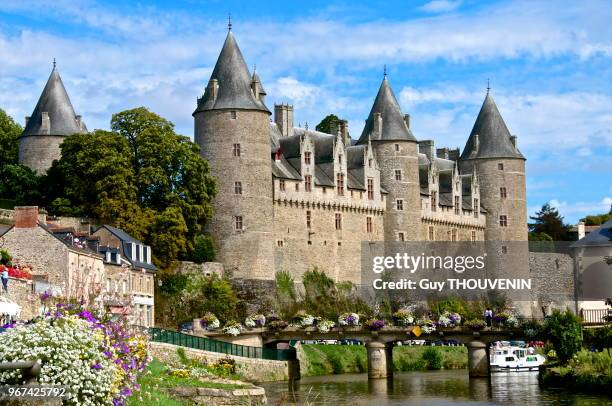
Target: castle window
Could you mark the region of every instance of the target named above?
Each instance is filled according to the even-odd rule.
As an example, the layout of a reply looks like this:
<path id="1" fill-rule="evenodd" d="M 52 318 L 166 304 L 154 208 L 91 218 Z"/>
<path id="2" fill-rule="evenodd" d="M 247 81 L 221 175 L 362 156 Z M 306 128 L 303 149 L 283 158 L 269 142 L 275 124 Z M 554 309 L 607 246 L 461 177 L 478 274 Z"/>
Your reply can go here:
<path id="1" fill-rule="evenodd" d="M 340 241 L 336 244 L 339 246 L 343 245 L 342 244 Z"/>
<path id="2" fill-rule="evenodd" d="M 234 143 L 233 146 L 233 156 L 236 157 L 240 157 L 241 155 L 241 151 L 240 144 L 238 143 Z"/>
<path id="3" fill-rule="evenodd" d="M 279 247 L 283 247 L 284 245 L 284 241 L 282 240 L 277 240 L 277 246 Z"/>
<path id="4" fill-rule="evenodd" d="M 504 164 L 502 163 L 498 163 L 498 170 L 504 170 Z"/>
<path id="5" fill-rule="evenodd" d="M 335 229 L 337 230 L 341 230 L 342 228 L 342 217 L 341 213 L 335 213 Z"/>
<path id="6" fill-rule="evenodd" d="M 451 231 L 451 241 L 457 241 L 457 229 L 453 228 Z"/>
<path id="7" fill-rule="evenodd" d="M 505 245 L 501 247 L 501 250 L 502 254 L 507 254 L 508 251 L 507 246 L 506 247 Z"/>
<path id="8" fill-rule="evenodd" d="M 238 195 L 241 195 L 242 193 L 242 183 L 240 181 L 236 181 L 235 184 L 234 189 L 234 193 Z"/>
<path id="9" fill-rule="evenodd" d="M 507 198 L 507 191 L 506 187 L 501 187 L 500 190 L 500 198 L 504 199 Z"/>
<path id="10" fill-rule="evenodd" d="M 279 187 L 280 191 L 284 191 L 287 189 L 285 189 L 286 187 L 285 180 L 279 180 Z"/>
<path id="11" fill-rule="evenodd" d="M 405 242 L 405 236 L 404 232 L 399 232 L 398 235 L 398 240 L 403 242 L 404 240 Z"/>
<path id="12" fill-rule="evenodd" d="M 372 165 L 372 159 L 369 159 L 368 161 L 368 165 L 371 169 Z"/>
<path id="13" fill-rule="evenodd" d="M 340 173 L 338 174 L 337 175 L 337 183 L 336 181 L 337 187 L 337 191 L 338 195 L 343 196 L 344 194 L 344 174 Z"/>
<path id="14" fill-rule="evenodd" d="M 459 215 L 460 213 L 460 205 L 459 196 L 454 196 L 454 210 L 456 215 Z"/>
<path id="15" fill-rule="evenodd" d="M 238 231 L 243 230 L 243 217 L 241 216 L 234 216 L 234 220 L 235 230 L 237 230 Z"/>
<path id="16" fill-rule="evenodd" d="M 304 151 L 304 162 L 306 165 L 310 165 L 311 163 L 311 153 L 310 151 L 306 151 L 305 153 Z"/>
<path id="17" fill-rule="evenodd" d="M 435 233 L 434 226 L 429 226 L 428 229 L 428 237 L 429 241 L 434 241 L 435 237 Z"/>
<path id="18" fill-rule="evenodd" d="M 502 227 L 507 227 L 508 223 L 507 215 L 500 215 L 499 218 L 499 225 Z"/>
<path id="19" fill-rule="evenodd" d="M 338 163 L 341 164 L 342 164 L 342 157 L 341 153 L 338 157 Z"/>
<path id="20" fill-rule="evenodd" d="M 300 186 L 299 182 L 296 182 L 295 185 L 295 190 L 296 192 L 299 191 L 299 184 Z"/>
<path id="21" fill-rule="evenodd" d="M 310 245 L 312 245 L 312 241 L 310 240 L 308 240 L 307 244 Z"/>
<path id="22" fill-rule="evenodd" d="M 403 199 L 396 199 L 396 210 L 401 211 L 403 211 Z"/>
<path id="23" fill-rule="evenodd" d="M 322 187 L 322 193 L 325 194 L 326 194 L 326 187 Z"/>
<path id="24" fill-rule="evenodd" d="M 367 188 L 368 198 L 369 200 L 373 200 L 374 198 L 374 185 L 373 178 L 368 178 L 367 181 Z"/>
<path id="25" fill-rule="evenodd" d="M 400 146 L 399 144 L 395 144 L 395 150 L 396 152 L 400 151 Z"/>
<path id="26" fill-rule="evenodd" d="M 311 229 L 312 225 L 312 217 L 311 212 L 309 209 L 306 213 L 306 225 L 308 229 Z"/>
<path id="27" fill-rule="evenodd" d="M 431 211 L 435 212 L 436 210 L 437 212 L 437 191 L 432 191 L 431 198 Z"/>
<path id="28" fill-rule="evenodd" d="M 305 178 L 305 191 L 310 192 L 312 191 L 312 176 L 310 175 L 306 175 Z"/>
<path id="29" fill-rule="evenodd" d="M 373 231 L 372 217 L 368 216 L 367 218 L 366 216 L 366 232 L 368 233 L 372 233 Z"/>
<path id="30" fill-rule="evenodd" d="M 237 116 L 236 111 L 230 111 L 230 118 L 232 119 L 236 119 Z"/>
<path id="31" fill-rule="evenodd" d="M 472 230 L 471 233 L 471 241 L 476 241 L 477 237 L 476 231 L 474 230 Z"/>
<path id="32" fill-rule="evenodd" d="M 395 171 L 395 180 L 397 181 L 401 181 L 402 179 L 402 174 L 401 170 L 397 169 Z"/>
<path id="33" fill-rule="evenodd" d="M 477 198 L 473 199 L 473 208 L 474 218 L 478 218 L 479 216 L 479 202 Z"/>

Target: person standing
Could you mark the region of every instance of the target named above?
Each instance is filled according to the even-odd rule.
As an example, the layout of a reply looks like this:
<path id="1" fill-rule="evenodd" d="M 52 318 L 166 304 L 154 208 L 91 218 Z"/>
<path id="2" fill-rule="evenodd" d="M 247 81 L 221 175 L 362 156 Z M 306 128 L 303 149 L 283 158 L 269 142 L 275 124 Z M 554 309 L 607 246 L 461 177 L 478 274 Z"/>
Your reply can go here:
<path id="1" fill-rule="evenodd" d="M 490 310 L 490 307 L 487 307 L 484 313 L 485 320 L 488 327 L 491 327 L 492 323 L 493 316 L 493 312 L 491 308 Z"/>
<path id="2" fill-rule="evenodd" d="M 9 275 L 6 267 L 4 267 L 1 274 L 1 277 L 3 289 L 4 292 L 8 292 L 8 286 L 7 288 Z"/>

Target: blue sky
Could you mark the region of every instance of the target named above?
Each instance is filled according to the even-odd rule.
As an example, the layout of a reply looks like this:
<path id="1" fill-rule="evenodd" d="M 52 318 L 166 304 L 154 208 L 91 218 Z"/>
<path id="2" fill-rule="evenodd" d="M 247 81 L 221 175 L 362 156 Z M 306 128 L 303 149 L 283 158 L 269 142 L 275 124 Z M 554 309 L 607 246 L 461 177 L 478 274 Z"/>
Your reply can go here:
<path id="1" fill-rule="evenodd" d="M 437 146 L 463 147 L 484 97 L 487 82 L 511 132 L 517 135 L 519 146 L 526 157 L 529 214 L 550 200 L 571 223 L 586 214 L 606 212 L 612 202 L 612 5 L 610 1 L 508 1 L 435 0 L 431 1 L 346 1 L 270 2 L 204 1 L 142 2 L 75 0 L 36 1 L 2 0 L 0 4 L 0 106 L 21 122 L 30 114 L 49 74 L 54 56 L 77 113 L 82 115 L 89 128 L 108 128 L 111 113 L 143 105 L 174 122 L 179 133 L 193 135 L 192 111 L 207 82 L 226 34 L 227 14 L 232 13 L 233 29 L 248 65 L 255 64 L 268 95 L 268 105 L 283 102 L 294 103 L 296 123 L 315 125 L 330 111 L 349 120 L 350 135 L 358 138 L 387 65 L 390 82 L 405 113 L 411 113 L 413 131 L 419 139 L 434 139 Z"/>

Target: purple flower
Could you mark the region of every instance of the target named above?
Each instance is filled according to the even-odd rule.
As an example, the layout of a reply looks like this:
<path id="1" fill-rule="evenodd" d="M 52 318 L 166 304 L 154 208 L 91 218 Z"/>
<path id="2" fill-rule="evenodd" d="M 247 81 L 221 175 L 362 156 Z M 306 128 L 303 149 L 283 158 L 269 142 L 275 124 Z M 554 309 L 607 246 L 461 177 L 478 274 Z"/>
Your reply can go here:
<path id="1" fill-rule="evenodd" d="M 95 317 L 88 311 L 87 310 L 83 310 L 77 315 L 80 317 L 92 323 L 96 321 Z"/>
<path id="2" fill-rule="evenodd" d="M 130 388 L 126 387 L 124 387 L 121 391 L 120 393 L 125 396 L 130 396 L 132 394 L 132 390 Z"/>
<path id="3" fill-rule="evenodd" d="M 52 298 L 52 293 L 49 291 L 44 291 L 40 296 L 41 303 L 47 301 L 51 296 Z"/>
<path id="4" fill-rule="evenodd" d="M 97 370 L 101 369 L 103 367 L 98 363 L 91 365 L 91 368 Z"/>

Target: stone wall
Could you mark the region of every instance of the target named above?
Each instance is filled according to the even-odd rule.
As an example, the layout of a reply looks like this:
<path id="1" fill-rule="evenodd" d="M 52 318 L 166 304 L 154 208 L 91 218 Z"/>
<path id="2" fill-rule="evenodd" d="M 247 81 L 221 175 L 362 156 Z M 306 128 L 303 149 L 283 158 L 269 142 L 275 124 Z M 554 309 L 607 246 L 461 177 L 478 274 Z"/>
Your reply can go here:
<path id="1" fill-rule="evenodd" d="M 2 295 L 6 295 L 11 300 L 17 303 L 21 308 L 21 313 L 19 319 L 28 320 L 38 315 L 41 304 L 39 295 L 34 292 L 32 280 L 10 278 L 9 276 L 8 287 L 8 294 L 3 292 Z"/>
<path id="2" fill-rule="evenodd" d="M 198 388 L 194 387 L 176 387 L 168 390 L 171 396 L 185 401 L 189 404 L 202 405 L 229 406 L 258 405 L 267 405 L 267 399 L 263 388 L 257 387 L 234 389 Z"/>
<path id="3" fill-rule="evenodd" d="M 33 136 L 21 137 L 19 140 L 19 163 L 29 167 L 39 175 L 45 174 L 50 167 L 53 161 L 60 159 L 61 155 L 60 145 L 64 140 L 65 136 L 39 135 Z"/>
<path id="4" fill-rule="evenodd" d="M 149 345 L 149 354 L 167 363 L 178 363 L 180 360 L 177 354 L 177 349 L 183 348 L 187 357 L 202 362 L 209 363 L 213 363 L 222 359 L 231 358 L 236 361 L 237 372 L 251 381 L 260 382 L 290 380 L 289 362 L 285 361 L 278 361 L 232 356 L 226 354 L 199 350 L 162 343 L 152 342 Z"/>
<path id="5" fill-rule="evenodd" d="M 216 262 L 207 262 L 199 264 L 197 263 L 186 261 L 180 261 L 178 271 L 182 273 L 194 273 L 201 274 L 207 276 L 211 276 L 213 273 L 223 278 L 224 274 L 224 267 L 222 263 Z"/>
<path id="6" fill-rule="evenodd" d="M 575 312 L 575 304 L 574 297 L 575 293 L 574 282 L 574 259 L 569 255 L 556 253 L 534 252 L 529 252 L 529 265 L 531 278 L 534 284 L 533 291 L 536 295 L 533 299 L 533 315 L 537 317 L 546 315 L 543 313 L 549 313 L 555 308 L 563 310 L 567 308 Z"/>

